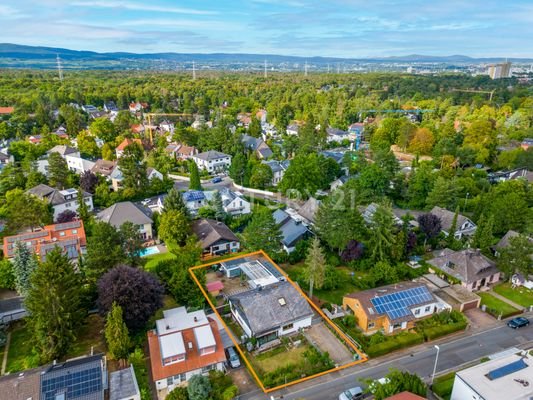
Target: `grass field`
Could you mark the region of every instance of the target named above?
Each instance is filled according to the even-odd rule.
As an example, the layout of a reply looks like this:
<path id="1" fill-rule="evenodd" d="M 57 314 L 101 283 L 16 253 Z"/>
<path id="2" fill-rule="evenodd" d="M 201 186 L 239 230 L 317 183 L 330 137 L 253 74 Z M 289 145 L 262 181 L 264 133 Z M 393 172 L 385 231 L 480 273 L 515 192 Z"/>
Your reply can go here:
<path id="1" fill-rule="evenodd" d="M 6 368 L 6 372 L 14 373 L 26 369 L 33 368 L 38 366 L 38 358 L 32 354 L 33 342 L 32 332 L 26 327 L 25 323 L 17 323 L 11 332 L 11 339 L 9 348 Z"/>
<path id="2" fill-rule="evenodd" d="M 304 360 L 304 356 L 303 353 L 310 347 L 307 345 L 301 345 L 301 346 L 293 348 L 289 350 L 283 347 L 272 350 L 264 353 L 252 358 L 254 363 L 258 366 L 263 373 L 267 373 L 275 371 L 278 367 L 283 367 L 289 364 L 297 364 Z"/>
<path id="3" fill-rule="evenodd" d="M 173 259 L 175 256 L 173 253 L 169 252 L 165 253 L 163 253 L 155 254 L 144 257 L 146 261 L 144 268 L 145 270 L 150 272 L 154 272 L 156 266 L 160 261 Z"/>
<path id="4" fill-rule="evenodd" d="M 455 371 L 450 373 L 446 374 L 439 377 L 435 378 L 432 388 L 433 392 L 440 396 L 445 400 L 449 400 L 451 396 L 454 381 L 455 377 Z"/>
<path id="5" fill-rule="evenodd" d="M 481 305 L 486 305 L 492 315 L 497 316 L 501 315 L 503 319 L 504 318 L 518 311 L 517 309 L 493 296 L 489 293 L 483 292 L 476 293 L 481 297 L 482 301 L 481 300 Z"/>
<path id="6" fill-rule="evenodd" d="M 522 306 L 527 308 L 533 304 L 533 290 L 528 289 L 523 287 L 512 288 L 510 283 L 506 282 L 498 285 L 493 288 L 494 292 L 495 292 Z"/>

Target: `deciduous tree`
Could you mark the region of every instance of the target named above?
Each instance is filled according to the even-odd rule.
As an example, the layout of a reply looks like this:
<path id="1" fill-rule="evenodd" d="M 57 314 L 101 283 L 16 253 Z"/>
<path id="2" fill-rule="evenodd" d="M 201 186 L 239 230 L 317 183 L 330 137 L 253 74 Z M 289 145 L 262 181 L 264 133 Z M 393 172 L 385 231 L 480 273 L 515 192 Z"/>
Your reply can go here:
<path id="1" fill-rule="evenodd" d="M 160 238 L 170 247 L 180 246 L 184 244 L 191 230 L 190 223 L 186 216 L 181 211 L 175 210 L 165 210 L 161 215 L 159 223 L 158 233 Z"/>
<path id="2" fill-rule="evenodd" d="M 242 237 L 246 248 L 251 251 L 255 251 L 261 249 L 273 256 L 277 254 L 281 249 L 281 232 L 273 217 L 272 212 L 267 208 L 256 208 L 254 211 L 250 222 L 243 232 Z"/>

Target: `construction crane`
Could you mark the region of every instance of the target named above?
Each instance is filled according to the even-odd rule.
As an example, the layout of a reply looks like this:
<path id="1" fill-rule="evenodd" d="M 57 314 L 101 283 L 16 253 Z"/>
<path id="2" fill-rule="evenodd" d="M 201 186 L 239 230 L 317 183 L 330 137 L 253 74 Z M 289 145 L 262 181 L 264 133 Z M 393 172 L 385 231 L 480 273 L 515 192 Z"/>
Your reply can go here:
<path id="1" fill-rule="evenodd" d="M 452 88 L 451 91 L 454 92 L 460 92 L 475 93 L 479 93 L 490 94 L 489 99 L 490 103 L 492 101 L 493 95 L 495 91 L 495 90 L 490 91 L 471 89 L 460 89 Z"/>
<path id="2" fill-rule="evenodd" d="M 192 114 L 182 113 L 145 113 L 144 116 L 146 117 L 148 125 L 148 130 L 150 137 L 150 143 L 153 144 L 152 119 L 152 117 L 163 116 L 171 116 L 186 117 L 190 117 L 194 116 Z"/>

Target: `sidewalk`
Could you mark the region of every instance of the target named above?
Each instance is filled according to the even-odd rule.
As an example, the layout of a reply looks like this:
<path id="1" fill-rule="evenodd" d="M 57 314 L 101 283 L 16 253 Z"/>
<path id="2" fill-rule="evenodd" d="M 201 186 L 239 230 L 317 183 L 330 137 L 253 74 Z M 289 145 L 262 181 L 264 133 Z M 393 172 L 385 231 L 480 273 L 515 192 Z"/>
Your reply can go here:
<path id="1" fill-rule="evenodd" d="M 517 309 L 522 311 L 526 311 L 524 307 L 497 293 L 491 290 L 488 293 L 500 300 Z"/>

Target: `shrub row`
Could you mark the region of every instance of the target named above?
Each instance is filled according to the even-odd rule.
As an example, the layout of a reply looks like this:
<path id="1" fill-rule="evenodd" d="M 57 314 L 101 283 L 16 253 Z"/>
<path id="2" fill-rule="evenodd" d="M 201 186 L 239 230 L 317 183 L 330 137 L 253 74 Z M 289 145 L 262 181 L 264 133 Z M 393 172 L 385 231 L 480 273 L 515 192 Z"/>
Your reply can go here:
<path id="1" fill-rule="evenodd" d="M 369 357 L 376 357 L 404 348 L 419 344 L 424 342 L 424 336 L 419 333 L 410 333 L 406 334 L 400 334 L 390 337 L 390 339 L 372 346 L 368 346 L 365 350 Z"/>
<path id="2" fill-rule="evenodd" d="M 426 341 L 427 340 L 433 340 L 440 337 L 462 330 L 466 329 L 467 323 L 466 321 L 462 321 L 458 322 L 444 325 L 427 328 L 422 330 L 422 333 Z"/>

